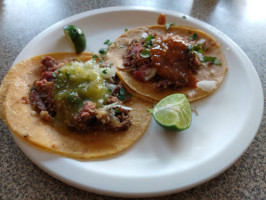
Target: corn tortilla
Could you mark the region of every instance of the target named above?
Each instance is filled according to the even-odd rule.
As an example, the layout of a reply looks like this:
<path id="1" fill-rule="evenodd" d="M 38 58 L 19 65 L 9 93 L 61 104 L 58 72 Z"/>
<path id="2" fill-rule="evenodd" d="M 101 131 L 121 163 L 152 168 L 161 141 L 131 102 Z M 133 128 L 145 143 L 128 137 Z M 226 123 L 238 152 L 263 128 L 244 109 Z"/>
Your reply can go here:
<path id="1" fill-rule="evenodd" d="M 193 28 L 187 27 L 171 26 L 167 31 L 165 26 L 159 25 L 142 27 L 132 29 L 123 34 L 119 37 L 116 40 L 109 48 L 107 55 L 107 61 L 115 64 L 118 69 L 117 73 L 120 78 L 123 82 L 127 89 L 133 94 L 138 97 L 151 102 L 157 102 L 163 98 L 171 94 L 176 93 L 183 93 L 187 96 L 189 101 L 192 102 L 203 98 L 213 93 L 221 84 L 224 79 L 227 69 L 226 62 L 221 48 L 217 42 L 212 37 L 201 31 Z M 179 89 L 168 89 L 168 88 L 158 91 L 152 82 L 142 82 L 134 79 L 130 72 L 123 69 L 123 56 L 127 52 L 127 47 L 133 39 L 139 41 L 143 37 L 143 33 L 150 34 L 155 34 L 160 37 L 164 38 L 170 35 L 174 37 L 177 36 L 183 38 L 188 38 L 192 33 L 196 33 L 199 38 L 209 41 L 212 45 L 207 51 L 203 53 L 203 57 L 206 55 L 216 57 L 221 61 L 221 65 L 201 66 L 196 75 L 196 79 L 199 81 L 207 80 L 210 81 L 216 81 L 216 87 L 211 91 L 205 91 L 200 88 L 191 88 L 187 87 Z"/>
<path id="2" fill-rule="evenodd" d="M 1 93 L 0 112 L 2 120 L 6 123 L 11 131 L 18 136 L 31 143 L 46 150 L 58 153 L 66 156 L 85 159 L 95 159 L 116 154 L 128 148 L 140 138 L 144 133 L 150 122 L 151 116 L 145 109 L 151 107 L 151 104 L 142 101 L 134 97 L 132 97 L 131 101 L 124 105 L 133 108 L 133 109 L 130 113 L 132 125 L 125 131 L 120 131 L 116 132 L 112 131 L 96 131 L 88 133 L 80 133 L 71 131 L 67 129 L 59 129 L 54 127 L 52 123 L 44 122 L 32 109 L 31 105 L 23 102 L 22 97 L 28 97 L 31 86 L 35 80 L 40 80 L 40 74 L 39 67 L 42 59 L 46 55 L 42 55 L 24 60 L 14 66 L 8 73 L 2 83 L 0 89 Z M 83 61 L 91 59 L 92 55 L 91 53 L 83 53 L 78 55 L 73 53 L 50 53 L 49 56 L 53 57 L 57 61 L 62 61 L 66 59 L 70 59 L 77 58 Z"/>

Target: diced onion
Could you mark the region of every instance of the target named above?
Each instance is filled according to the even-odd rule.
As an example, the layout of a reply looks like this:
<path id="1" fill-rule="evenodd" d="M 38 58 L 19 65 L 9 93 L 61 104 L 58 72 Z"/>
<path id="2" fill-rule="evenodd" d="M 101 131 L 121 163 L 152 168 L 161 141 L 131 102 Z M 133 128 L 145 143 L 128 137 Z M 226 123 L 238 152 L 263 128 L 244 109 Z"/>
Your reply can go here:
<path id="1" fill-rule="evenodd" d="M 215 74 L 216 72 L 216 70 L 215 69 L 211 69 L 210 72 L 211 74 Z"/>
<path id="2" fill-rule="evenodd" d="M 112 92 L 116 89 L 117 85 L 109 83 L 106 83 L 106 85 Z"/>
<path id="3" fill-rule="evenodd" d="M 98 101 L 101 105 L 104 101 L 103 99 L 99 99 Z"/>
<path id="4" fill-rule="evenodd" d="M 202 38 L 198 41 L 197 42 L 198 44 L 202 44 L 207 40 Z"/>
<path id="5" fill-rule="evenodd" d="M 109 104 L 104 106 L 105 109 L 110 109 L 114 107 L 119 103 L 117 102 L 113 102 L 115 103 Z"/>
<path id="6" fill-rule="evenodd" d="M 116 105 L 115 107 L 119 107 L 125 110 L 134 110 L 132 108 L 120 105 Z"/>
<path id="7" fill-rule="evenodd" d="M 102 78 L 106 79 L 110 79 L 114 77 L 115 77 L 116 73 L 116 67 L 113 65 L 112 65 L 109 67 L 100 67 L 100 65 L 99 64 L 94 62 L 91 60 L 87 61 L 86 64 L 92 65 L 92 66 L 94 69 L 95 70 L 100 74 Z"/>
<path id="8" fill-rule="evenodd" d="M 124 106 L 118 104 L 118 102 L 113 102 L 115 103 L 109 104 L 104 106 L 105 109 L 110 109 L 119 107 L 125 110 L 134 110 L 132 108 Z"/>
<path id="9" fill-rule="evenodd" d="M 205 80 L 197 82 L 196 86 L 204 91 L 209 92 L 213 91 L 216 87 L 217 81 L 214 81 Z"/>
<path id="10" fill-rule="evenodd" d="M 143 32 L 141 36 L 143 38 L 147 38 L 149 36 L 148 33 L 144 32 Z"/>
<path id="11" fill-rule="evenodd" d="M 153 68 L 149 70 L 148 74 L 144 77 L 145 81 L 148 81 L 153 78 L 156 74 L 156 68 Z"/>

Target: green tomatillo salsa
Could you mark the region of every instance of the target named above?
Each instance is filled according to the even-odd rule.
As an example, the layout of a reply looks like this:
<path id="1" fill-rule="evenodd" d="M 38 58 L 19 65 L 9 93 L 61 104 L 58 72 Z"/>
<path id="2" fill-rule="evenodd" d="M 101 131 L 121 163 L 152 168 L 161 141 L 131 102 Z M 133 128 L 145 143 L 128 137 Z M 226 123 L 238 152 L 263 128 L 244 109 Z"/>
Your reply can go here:
<path id="1" fill-rule="evenodd" d="M 111 94 L 110 90 L 106 85 L 106 81 L 101 76 L 93 67 L 92 62 L 81 63 L 76 61 L 67 64 L 58 70 L 54 83 L 53 93 L 56 103 L 57 117 L 64 118 L 64 117 L 71 118 L 78 112 L 85 102 L 90 101 L 96 103 L 97 107 L 101 107 L 107 102 L 107 97 Z"/>

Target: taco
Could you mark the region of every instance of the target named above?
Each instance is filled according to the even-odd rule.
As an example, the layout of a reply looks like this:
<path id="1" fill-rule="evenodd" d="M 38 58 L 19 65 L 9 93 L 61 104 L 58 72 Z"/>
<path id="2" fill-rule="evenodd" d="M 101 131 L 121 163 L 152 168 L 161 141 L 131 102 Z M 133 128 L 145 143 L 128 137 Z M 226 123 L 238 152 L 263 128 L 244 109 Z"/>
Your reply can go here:
<path id="1" fill-rule="evenodd" d="M 13 133 L 28 142 L 49 151 L 53 151 L 66 156 L 79 158 L 90 159 L 104 157 L 116 154 L 126 149 L 139 139 L 143 134 L 148 126 L 151 118 L 150 114 L 146 110 L 151 104 L 142 101 L 128 94 L 122 84 L 115 78 L 115 70 L 101 62 L 96 56 L 89 53 L 83 53 L 78 55 L 73 53 L 51 53 L 51 54 L 38 56 L 24 60 L 12 67 L 2 82 L 0 89 L 1 93 L 0 98 L 0 116 Z"/>
<path id="2" fill-rule="evenodd" d="M 164 97 L 174 93 L 184 93 L 191 102 L 201 99 L 213 93 L 221 84 L 225 76 L 227 69 L 226 62 L 221 48 L 218 44 L 212 37 L 201 31 L 193 28 L 174 26 L 167 27 L 162 25 L 154 25 L 156 26 L 141 27 L 130 30 L 121 35 L 109 48 L 106 58 L 107 62 L 114 63 L 118 69 L 117 73 L 129 91 L 140 98 L 153 102 L 157 102 Z"/>

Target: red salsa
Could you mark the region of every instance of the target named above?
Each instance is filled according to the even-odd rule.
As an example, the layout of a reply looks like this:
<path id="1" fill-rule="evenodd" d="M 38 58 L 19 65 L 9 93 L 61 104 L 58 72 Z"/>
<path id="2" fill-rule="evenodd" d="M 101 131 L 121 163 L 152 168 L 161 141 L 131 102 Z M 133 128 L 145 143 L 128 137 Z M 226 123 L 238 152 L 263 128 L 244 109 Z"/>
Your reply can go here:
<path id="1" fill-rule="evenodd" d="M 196 87 L 196 79 L 191 70 L 195 66 L 190 66 L 190 62 L 191 56 L 188 52 L 188 46 L 185 42 L 181 40 L 177 40 L 170 37 L 159 42 L 156 42 L 150 50 L 150 54 L 152 61 L 152 65 L 156 67 L 157 75 L 174 82 L 179 82 L 180 87 L 185 86 Z"/>

